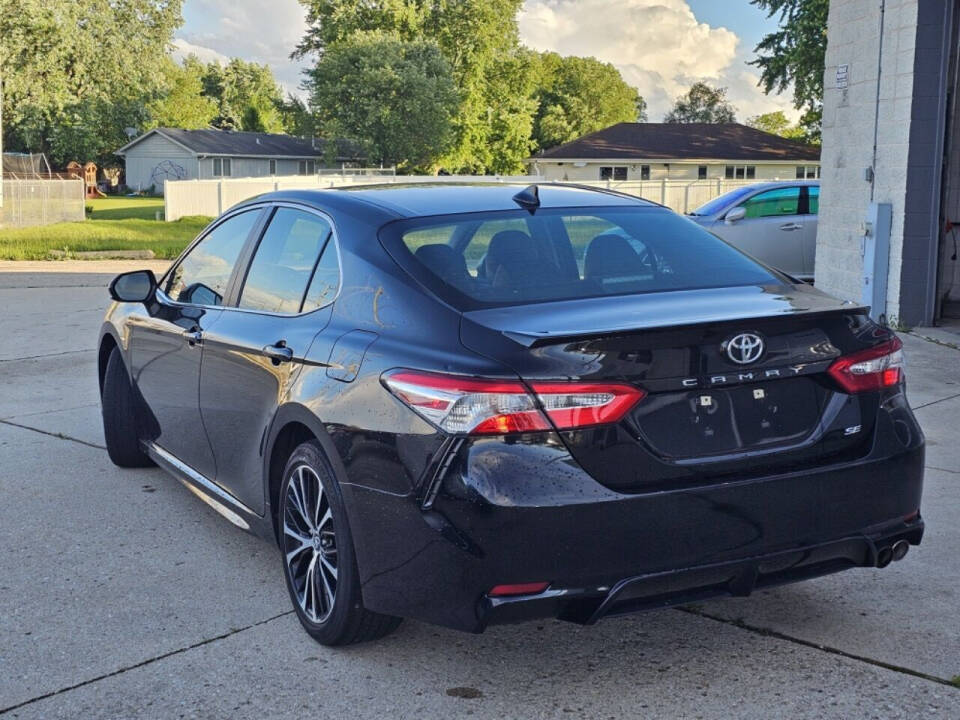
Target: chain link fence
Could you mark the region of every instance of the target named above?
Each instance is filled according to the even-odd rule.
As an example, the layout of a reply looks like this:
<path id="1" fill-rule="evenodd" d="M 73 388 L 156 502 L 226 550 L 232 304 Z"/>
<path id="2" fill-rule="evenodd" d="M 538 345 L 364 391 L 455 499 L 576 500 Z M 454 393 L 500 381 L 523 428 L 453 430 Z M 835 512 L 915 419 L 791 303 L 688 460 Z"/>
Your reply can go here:
<path id="1" fill-rule="evenodd" d="M 51 224 L 61 222 L 83 221 L 85 217 L 85 191 L 83 179 L 11 179 L 5 178 L 1 181 L 3 186 L 2 203 L 0 210 L 0 228 L 12 228 Z"/>

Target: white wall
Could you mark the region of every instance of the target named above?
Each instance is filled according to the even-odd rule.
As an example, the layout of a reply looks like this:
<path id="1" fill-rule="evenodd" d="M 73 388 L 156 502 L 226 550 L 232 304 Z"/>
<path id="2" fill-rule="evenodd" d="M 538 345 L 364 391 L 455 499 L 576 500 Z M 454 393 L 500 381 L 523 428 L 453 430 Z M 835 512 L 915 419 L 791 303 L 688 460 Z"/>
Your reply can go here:
<path id="1" fill-rule="evenodd" d="M 410 176 L 325 175 L 321 176 L 290 176 L 286 177 L 188 181 L 167 183 L 165 198 L 165 217 L 169 222 L 191 215 L 217 216 L 234 205 L 259 194 L 288 189 L 326 189 L 353 184 L 432 182 L 507 182 L 521 184 L 544 182 L 547 178 L 539 176 L 506 177 L 494 176 Z M 714 179 L 704 181 L 668 180 L 613 182 L 581 181 L 577 184 L 619 191 L 665 205 L 678 212 L 685 213 L 728 191 L 757 181 Z"/>
<path id="2" fill-rule="evenodd" d="M 707 165 L 707 179 L 725 179 L 726 165 L 743 166 L 750 165 L 756 167 L 756 177 L 754 181 L 787 180 L 796 179 L 796 169 L 797 165 L 810 166 L 818 166 L 818 162 L 798 161 L 791 163 L 763 163 L 739 161 L 720 162 L 716 161 L 708 161 L 701 163 L 678 162 L 666 163 L 662 160 L 650 161 L 612 161 L 565 162 L 561 163 L 538 160 L 530 166 L 531 172 L 542 175 L 549 180 L 580 182 L 600 181 L 600 168 L 604 166 L 627 166 L 628 181 L 640 181 L 642 165 L 650 165 L 650 180 L 655 181 L 664 179 L 694 181 L 699 180 L 699 166 Z"/>
<path id="3" fill-rule="evenodd" d="M 461 181 L 530 183 L 543 181 L 543 177 L 529 176 L 503 177 L 499 176 L 448 176 L 444 177 L 424 176 L 324 175 L 290 176 L 263 178 L 237 178 L 218 180 L 171 181 L 166 184 L 165 201 L 165 220 L 174 221 L 186 216 L 197 215 L 216 217 L 238 203 L 264 193 L 282 190 L 305 189 L 323 190 L 341 186 L 356 184 L 434 182 L 456 182 Z"/>
<path id="4" fill-rule="evenodd" d="M 152 184 L 156 183 L 155 191 L 162 192 L 163 181 L 155 182 L 152 178 L 155 169 L 162 161 L 170 161 L 183 169 L 186 174 L 184 179 L 195 179 L 199 177 L 198 161 L 194 155 L 175 143 L 158 134 L 152 134 L 129 149 L 125 156 L 126 185 L 135 190 L 148 190 Z"/>
<path id="5" fill-rule="evenodd" d="M 231 178 L 246 178 L 271 177 L 270 168 L 270 160 L 265 158 L 232 157 L 231 162 Z M 277 159 L 275 176 L 287 176 L 299 174 L 299 159 Z M 199 179 L 214 179 L 214 158 L 208 157 L 202 157 L 199 161 Z"/>
<path id="6" fill-rule="evenodd" d="M 893 205 L 893 219 L 886 314 L 892 323 L 900 321 L 900 280 L 913 96 L 914 53 L 917 30 L 917 0 L 886 0 L 882 55 L 880 51 L 881 3 L 858 0 L 831 0 L 829 11 L 824 100 L 821 196 L 816 262 L 816 286 L 843 298 L 860 301 L 863 266 L 861 254 L 862 228 L 871 200 L 871 187 L 863 172 L 873 165 L 875 177 L 873 201 Z M 837 88 L 837 66 L 848 64 L 848 88 Z M 879 110 L 876 133 L 877 153 L 873 158 L 875 115 Z M 878 101 L 878 66 L 880 74 Z"/>

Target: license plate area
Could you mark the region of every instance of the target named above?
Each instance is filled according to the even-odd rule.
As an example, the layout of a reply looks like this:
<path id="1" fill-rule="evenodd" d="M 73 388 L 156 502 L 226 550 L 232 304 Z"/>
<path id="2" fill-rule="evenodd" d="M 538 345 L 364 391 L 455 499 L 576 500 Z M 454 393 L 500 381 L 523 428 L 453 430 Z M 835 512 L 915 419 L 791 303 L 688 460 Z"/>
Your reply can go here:
<path id="1" fill-rule="evenodd" d="M 650 395 L 634 415 L 642 437 L 660 455 L 668 458 L 685 459 L 781 446 L 787 447 L 802 442 L 814 429 L 822 413 L 826 392 L 811 378 L 798 377 L 754 384 Z"/>

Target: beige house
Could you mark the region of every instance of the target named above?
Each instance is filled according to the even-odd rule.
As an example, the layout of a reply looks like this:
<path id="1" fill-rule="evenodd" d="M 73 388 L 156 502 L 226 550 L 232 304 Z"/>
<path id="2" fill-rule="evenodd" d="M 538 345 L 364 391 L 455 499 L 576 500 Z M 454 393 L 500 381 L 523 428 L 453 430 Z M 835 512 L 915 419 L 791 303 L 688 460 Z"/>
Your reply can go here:
<path id="1" fill-rule="evenodd" d="M 820 176 L 820 148 L 790 140 L 738 124 L 621 123 L 543 152 L 527 160 L 530 174 L 539 174 L 550 180 L 592 182 L 651 181 L 758 180 L 816 179 Z"/>

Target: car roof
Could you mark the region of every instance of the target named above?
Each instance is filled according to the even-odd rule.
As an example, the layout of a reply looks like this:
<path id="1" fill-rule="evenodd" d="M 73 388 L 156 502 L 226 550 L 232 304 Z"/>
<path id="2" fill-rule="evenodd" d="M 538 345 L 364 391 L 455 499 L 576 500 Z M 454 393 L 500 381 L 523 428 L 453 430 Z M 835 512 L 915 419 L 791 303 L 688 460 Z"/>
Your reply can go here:
<path id="1" fill-rule="evenodd" d="M 415 182 L 363 185 L 321 190 L 282 191 L 258 196 L 249 202 L 280 201 L 286 200 L 313 205 L 319 208 L 346 209 L 351 206 L 369 209 L 373 206 L 381 211 L 384 220 L 453 214 L 513 210 L 521 208 L 512 198 L 529 184 L 499 183 Z M 565 208 L 635 206 L 658 207 L 656 204 L 636 197 L 608 190 L 567 184 L 536 183 L 542 208 Z"/>

